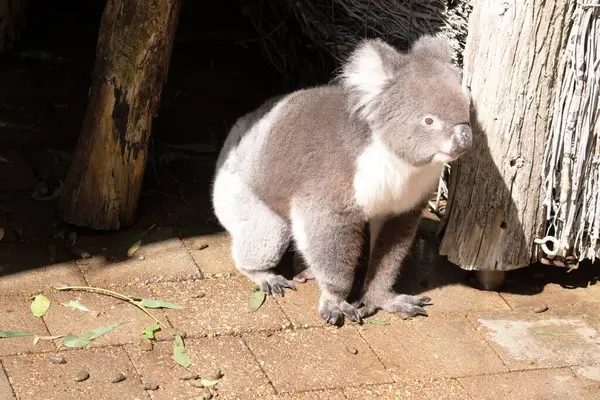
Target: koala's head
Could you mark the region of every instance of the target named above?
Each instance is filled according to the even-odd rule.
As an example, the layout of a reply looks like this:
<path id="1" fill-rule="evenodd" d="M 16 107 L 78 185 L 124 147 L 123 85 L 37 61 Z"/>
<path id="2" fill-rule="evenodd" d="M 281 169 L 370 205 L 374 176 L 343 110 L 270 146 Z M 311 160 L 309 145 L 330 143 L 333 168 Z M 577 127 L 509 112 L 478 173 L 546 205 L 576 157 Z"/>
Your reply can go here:
<path id="1" fill-rule="evenodd" d="M 353 52 L 343 67 L 341 77 L 342 83 L 346 90 L 351 111 L 367 122 L 378 139 L 401 158 L 414 165 L 422 165 L 433 162 L 449 162 L 456 159 L 471 147 L 472 135 L 469 120 L 470 99 L 467 91 L 462 88 L 460 72 L 452 63 L 452 49 L 446 40 L 430 36 L 422 36 L 407 53 L 401 53 L 380 39 L 364 40 Z"/>

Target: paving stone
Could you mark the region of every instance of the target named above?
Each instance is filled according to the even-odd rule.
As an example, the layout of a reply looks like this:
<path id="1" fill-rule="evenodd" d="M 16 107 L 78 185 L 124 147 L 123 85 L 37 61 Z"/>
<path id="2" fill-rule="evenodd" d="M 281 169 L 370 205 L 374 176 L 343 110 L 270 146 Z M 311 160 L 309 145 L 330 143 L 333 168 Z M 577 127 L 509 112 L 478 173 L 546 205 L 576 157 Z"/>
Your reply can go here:
<path id="1" fill-rule="evenodd" d="M 585 365 L 570 367 L 573 372 L 579 379 L 588 390 L 595 391 L 600 393 L 600 363 L 593 365 Z"/>
<path id="2" fill-rule="evenodd" d="M 244 277 L 231 277 L 226 279 L 207 279 L 191 281 L 152 284 L 151 288 L 157 299 L 167 298 L 176 303 L 185 307 L 185 310 L 165 310 L 170 321 L 176 329 L 183 329 L 191 336 L 204 336 L 210 334 L 234 334 L 238 333 L 265 330 L 279 330 L 291 324 L 272 297 L 268 297 L 262 307 L 252 313 L 247 307 L 254 284 Z"/>
<path id="3" fill-rule="evenodd" d="M 119 347 L 73 350 L 59 353 L 65 358 L 66 363 L 56 364 L 49 362 L 49 354 L 36 354 L 5 357 L 3 363 L 15 392 L 19 400 L 69 400 L 92 399 L 105 400 L 122 399 L 125 393 L 127 399 L 140 400 L 149 398 L 143 389 L 140 380 L 124 349 Z M 126 376 L 125 380 L 117 384 L 111 383 L 111 377 L 120 372 Z M 86 371 L 90 378 L 82 382 L 75 382 L 74 378 L 81 371 Z"/>
<path id="4" fill-rule="evenodd" d="M 20 149 L 14 146 L 3 144 L 0 150 L 0 188 L 5 191 L 24 191 L 34 189 L 37 181 L 33 171 L 23 153 Z"/>
<path id="5" fill-rule="evenodd" d="M 60 282 L 64 282 L 74 285 L 84 285 L 85 281 L 77 265 L 68 262 L 54 263 L 50 262 L 50 255 L 47 244 L 39 243 L 32 244 L 22 243 L 0 243 L 0 296 L 25 294 L 29 295 L 42 291 L 50 285 Z"/>
<path id="6" fill-rule="evenodd" d="M 422 291 L 419 295 L 431 297 L 433 303 L 425 307 L 431 317 L 441 313 L 492 310 L 511 310 L 508 305 L 497 292 L 480 290 L 475 288 L 460 284 L 443 285 L 433 289 Z"/>
<path id="7" fill-rule="evenodd" d="M 479 331 L 511 370 L 531 369 L 568 366 L 600 363 L 600 337 L 598 331 L 581 318 L 567 316 L 548 311 L 541 314 L 537 314 L 529 312 L 502 312 L 482 313 L 469 316 Z"/>
<path id="8" fill-rule="evenodd" d="M 25 332 L 45 336 L 49 335 L 42 319 L 32 315 L 30 308 L 31 300 L 24 296 L 0 296 L 0 331 L 15 332 Z M 47 341 L 40 341 L 34 347 L 33 340 L 33 336 L 24 336 L 26 337 L 5 338 L 0 340 L 0 355 L 6 355 L 45 351 L 50 351 L 53 347 L 51 343 Z M 3 278 L 0 278 L 1 283 Z"/>
<path id="9" fill-rule="evenodd" d="M 3 369 L 1 361 L 0 362 L 0 394 L 2 399 L 5 400 L 16 400 L 16 397 L 15 397 L 7 377 Z"/>
<path id="10" fill-rule="evenodd" d="M 54 291 L 46 295 L 53 303 L 43 318 L 52 336 L 69 333 L 78 334 L 97 328 L 120 322 L 121 324 L 109 332 L 95 339 L 88 347 L 112 345 L 138 342 L 142 338 L 141 331 L 154 323 L 154 320 L 135 306 L 124 301 L 113 297 L 92 293 L 76 291 Z M 148 288 L 129 286 L 113 288 L 116 292 L 139 298 L 155 298 Z M 71 300 L 77 301 L 88 308 L 89 312 L 69 308 L 62 305 Z M 161 309 L 148 310 L 169 327 L 166 316 Z M 171 337 L 173 333 L 164 328 L 155 334 L 158 340 Z M 160 300 L 171 302 L 169 298 L 161 298 Z M 183 309 L 178 312 L 185 312 Z"/>
<path id="11" fill-rule="evenodd" d="M 275 298 L 291 321 L 294 327 L 319 327 L 324 325 L 324 321 L 320 316 L 318 310 L 319 300 L 321 292 L 319 287 L 315 280 L 304 283 L 294 283 L 298 291 L 286 290 L 284 297 L 276 296 Z"/>
<path id="12" fill-rule="evenodd" d="M 473 400 L 488 400 L 509 399 L 530 400 L 560 400 L 564 399 L 575 400 L 591 400 L 598 397 L 592 397 L 591 393 L 586 390 L 569 369 L 547 369 L 543 370 L 523 371 L 492 375 L 458 378 Z"/>
<path id="13" fill-rule="evenodd" d="M 375 355 L 353 327 L 334 328 L 336 327 L 281 332 L 268 336 L 264 334 L 253 334 L 244 336 L 249 348 L 253 352 L 278 392 L 282 393 L 341 388 L 345 386 L 384 383 L 391 383 L 392 379 Z M 355 354 L 347 349 L 351 347 L 357 350 Z"/>
<path id="14" fill-rule="evenodd" d="M 196 373 L 205 378 L 214 372 L 217 368 L 221 370 L 222 376 L 217 385 L 219 398 L 228 399 L 254 399 L 263 398 L 275 392 L 251 353 L 246 347 L 242 339 L 238 337 L 218 337 L 220 338 L 185 339 L 185 345 L 186 351 L 190 357 L 192 364 L 187 371 Z M 132 346 L 126 347 L 134 365 L 144 380 L 148 379 L 157 382 L 160 386 L 157 391 L 153 391 L 151 395 L 154 400 L 183 400 L 192 399 L 200 395 L 200 389 L 192 387 L 188 382 L 179 379 L 186 374 L 186 370 L 175 363 L 173 359 L 173 342 L 161 342 L 155 344 L 153 351 L 146 352 Z"/>
<path id="15" fill-rule="evenodd" d="M 341 390 L 325 390 L 323 391 L 317 391 L 303 392 L 291 394 L 286 394 L 276 395 L 268 398 L 271 400 L 344 400 L 347 398 Z"/>
<path id="16" fill-rule="evenodd" d="M 541 292 L 535 294 L 535 288 L 528 289 L 527 285 L 515 284 L 512 285 L 519 288 L 515 291 L 522 293 L 514 293 L 502 292 L 501 295 L 511 307 L 513 309 L 517 310 L 532 309 L 545 304 L 550 308 L 558 306 L 564 306 L 577 304 L 581 302 L 585 302 L 594 301 L 594 299 L 584 287 L 565 289 L 558 284 L 550 283 L 544 286 Z"/>
<path id="17" fill-rule="evenodd" d="M 200 278 L 201 274 L 193 260 L 177 236 L 173 228 L 163 228 L 159 227 L 151 229 L 147 236 L 143 239 L 142 244 L 132 257 L 127 257 L 127 250 L 143 235 L 143 230 L 124 231 L 111 235 L 92 237 L 83 237 L 78 240 L 78 247 L 94 256 L 93 258 L 77 261 L 86 279 L 91 285 L 103 287 L 166 281 L 170 281 Z"/>
<path id="18" fill-rule="evenodd" d="M 209 275 L 222 273 L 231 274 L 238 274 L 231 255 L 231 237 L 225 232 L 213 233 L 200 234 L 189 236 L 182 235 L 182 240 L 189 252 L 204 275 Z"/>
<path id="19" fill-rule="evenodd" d="M 391 325 L 385 326 L 366 324 L 359 328 L 364 337 L 390 372 L 398 381 L 403 382 L 435 378 L 450 378 L 475 374 L 503 372 L 507 370 L 501 361 L 473 327 L 467 318 L 460 316 L 448 316 L 436 318 L 432 317 L 401 321 L 397 318 L 391 319 Z"/>
<path id="20" fill-rule="evenodd" d="M 470 399 L 468 394 L 458 381 L 451 379 L 438 380 L 418 382 L 403 385 L 401 384 L 381 385 L 355 388 L 345 388 L 344 392 L 348 400 L 365 400 L 369 399 L 386 400 L 453 400 Z"/>

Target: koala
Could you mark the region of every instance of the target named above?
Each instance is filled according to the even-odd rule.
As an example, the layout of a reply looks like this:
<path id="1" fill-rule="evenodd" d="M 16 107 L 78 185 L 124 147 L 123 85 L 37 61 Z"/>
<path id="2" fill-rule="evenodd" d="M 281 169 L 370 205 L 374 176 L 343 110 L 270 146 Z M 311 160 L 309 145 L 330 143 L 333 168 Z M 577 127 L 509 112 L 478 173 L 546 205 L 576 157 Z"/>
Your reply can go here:
<path id="1" fill-rule="evenodd" d="M 379 310 L 411 316 L 428 315 L 423 306 L 431 301 L 428 297 L 394 293 L 393 287 L 414 239 L 422 211 L 437 185 L 445 164 L 458 158 L 471 147 L 470 96 L 461 86 L 460 71 L 452 65 L 452 49 L 446 41 L 432 36 L 422 36 L 407 52 L 400 52 L 380 39 L 363 40 L 341 66 L 341 73 L 329 84 L 300 90 L 270 99 L 257 109 L 239 118 L 229 132 L 218 158 L 212 191 L 212 202 L 216 217 L 232 238 L 232 257 L 238 270 L 267 292 L 283 295 L 285 289 L 296 290 L 295 285 L 274 270 L 292 242 L 320 287 L 319 313 L 327 324 L 341 324 L 345 317 L 357 322 Z M 369 260 L 358 302 L 348 302 L 357 266 L 369 229 Z"/>

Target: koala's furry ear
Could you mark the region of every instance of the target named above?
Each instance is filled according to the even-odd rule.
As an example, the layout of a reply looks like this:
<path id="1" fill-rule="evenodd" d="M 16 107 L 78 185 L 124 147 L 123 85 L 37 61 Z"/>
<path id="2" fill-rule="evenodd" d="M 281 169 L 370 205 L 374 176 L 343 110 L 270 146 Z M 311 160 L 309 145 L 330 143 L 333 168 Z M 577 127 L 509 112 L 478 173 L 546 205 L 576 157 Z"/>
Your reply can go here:
<path id="1" fill-rule="evenodd" d="M 385 87 L 394 77 L 395 71 L 402 62 L 402 55 L 394 48 L 380 39 L 368 39 L 361 42 L 351 54 L 342 67 L 340 78 L 343 85 L 349 92 L 352 112 L 359 112 L 365 119 L 370 120 L 378 98 Z"/>
<path id="2" fill-rule="evenodd" d="M 423 35 L 416 41 L 414 43 L 411 49 L 411 54 L 434 58 L 446 62 L 452 62 L 453 53 L 453 49 L 447 40 L 431 35 Z"/>

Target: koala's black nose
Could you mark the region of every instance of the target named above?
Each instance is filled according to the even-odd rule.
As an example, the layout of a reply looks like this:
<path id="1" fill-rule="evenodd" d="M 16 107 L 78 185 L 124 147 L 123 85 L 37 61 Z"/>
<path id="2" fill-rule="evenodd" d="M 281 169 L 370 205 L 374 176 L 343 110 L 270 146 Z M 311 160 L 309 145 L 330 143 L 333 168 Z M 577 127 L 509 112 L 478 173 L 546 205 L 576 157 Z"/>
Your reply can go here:
<path id="1" fill-rule="evenodd" d="M 471 148 L 472 144 L 472 130 L 468 124 L 464 123 L 465 124 L 459 124 L 454 126 L 452 132 L 452 142 L 453 144 L 452 149 L 452 153 L 458 156 L 462 154 Z"/>

